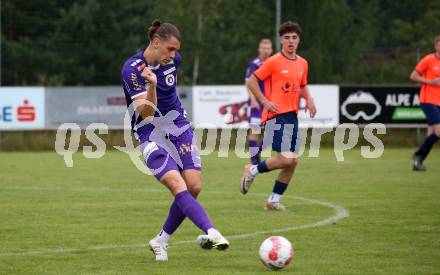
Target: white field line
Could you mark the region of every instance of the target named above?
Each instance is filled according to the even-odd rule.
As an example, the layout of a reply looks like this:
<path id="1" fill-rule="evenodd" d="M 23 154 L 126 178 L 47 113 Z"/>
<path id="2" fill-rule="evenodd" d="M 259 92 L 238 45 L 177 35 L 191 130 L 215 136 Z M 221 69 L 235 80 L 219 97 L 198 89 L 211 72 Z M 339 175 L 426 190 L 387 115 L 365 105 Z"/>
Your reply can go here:
<path id="1" fill-rule="evenodd" d="M 322 205 L 323 206 L 334 209 L 335 214 L 323 220 L 316 222 L 302 225 L 270 230 L 252 232 L 249 233 L 225 236 L 226 238 L 231 240 L 247 238 L 265 234 L 271 234 L 291 231 L 300 230 L 322 226 L 334 223 L 339 220 L 350 216 L 349 211 L 343 207 L 333 203 L 302 197 L 285 195 L 282 197 L 301 201 L 306 203 Z M 19 252 L 0 253 L 0 257 L 25 256 L 38 256 L 50 254 L 83 252 L 105 250 L 131 248 L 146 247 L 146 244 L 130 244 L 128 245 L 110 245 L 92 246 L 85 248 L 62 248 L 43 250 Z M 158 192 L 165 191 L 162 189 L 143 189 L 139 190 L 127 189 L 120 189 L 102 188 L 95 191 L 125 191 Z M 195 240 L 185 240 L 183 241 L 170 242 L 170 246 L 183 245 L 193 243 L 195 243 Z M 219 194 L 235 194 L 237 193 L 225 192 L 210 192 L 208 191 L 204 193 Z M 248 195 L 261 196 L 266 196 L 266 194 L 258 193 L 252 193 Z M 80 190 L 85 191 L 85 188 Z"/>

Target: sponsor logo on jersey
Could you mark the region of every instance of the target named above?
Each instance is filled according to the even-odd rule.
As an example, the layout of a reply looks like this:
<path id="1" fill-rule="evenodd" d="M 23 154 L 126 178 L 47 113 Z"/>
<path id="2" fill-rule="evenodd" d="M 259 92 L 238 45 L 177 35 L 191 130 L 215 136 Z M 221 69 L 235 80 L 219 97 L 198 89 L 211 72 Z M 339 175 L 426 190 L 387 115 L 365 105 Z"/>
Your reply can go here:
<path id="1" fill-rule="evenodd" d="M 289 82 L 286 82 L 282 87 L 282 91 L 284 91 L 286 93 L 290 91 L 291 85 Z"/>
<path id="2" fill-rule="evenodd" d="M 167 75 L 175 71 L 176 69 L 177 68 L 173 66 L 172 68 L 171 66 L 171 68 L 164 71 L 163 74 L 166 75 Z"/>
<path id="3" fill-rule="evenodd" d="M 142 59 L 137 59 L 130 64 L 133 68 L 134 67 L 138 64 L 142 62 Z"/>
<path id="4" fill-rule="evenodd" d="M 141 90 L 141 86 L 138 81 L 137 75 L 135 73 L 131 73 L 130 75 L 130 79 L 132 83 L 134 88 L 136 91 L 140 91 Z"/>

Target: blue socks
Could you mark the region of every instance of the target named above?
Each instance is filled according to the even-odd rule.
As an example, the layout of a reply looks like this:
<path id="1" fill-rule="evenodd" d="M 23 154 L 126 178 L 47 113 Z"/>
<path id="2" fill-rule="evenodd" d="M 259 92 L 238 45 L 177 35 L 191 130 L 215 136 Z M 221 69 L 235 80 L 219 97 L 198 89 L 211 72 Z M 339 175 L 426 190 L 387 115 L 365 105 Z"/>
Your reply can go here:
<path id="1" fill-rule="evenodd" d="M 418 150 L 415 154 L 422 157 L 424 159 L 426 158 L 430 151 L 432 147 L 439 138 L 434 134 L 428 135 Z"/>
<path id="2" fill-rule="evenodd" d="M 267 203 L 275 203 L 280 201 L 281 197 L 287 188 L 288 186 L 288 184 L 276 180 L 274 185 L 272 194 L 269 197 L 267 201 L 269 202 Z"/>
<path id="3" fill-rule="evenodd" d="M 261 173 L 269 172 L 270 171 L 267 166 L 266 161 L 266 160 L 259 162 L 257 165 L 258 172 Z"/>
<path id="4" fill-rule="evenodd" d="M 288 186 L 288 184 L 280 182 L 281 181 L 276 180 L 273 188 L 273 193 L 281 195 L 284 193 Z"/>

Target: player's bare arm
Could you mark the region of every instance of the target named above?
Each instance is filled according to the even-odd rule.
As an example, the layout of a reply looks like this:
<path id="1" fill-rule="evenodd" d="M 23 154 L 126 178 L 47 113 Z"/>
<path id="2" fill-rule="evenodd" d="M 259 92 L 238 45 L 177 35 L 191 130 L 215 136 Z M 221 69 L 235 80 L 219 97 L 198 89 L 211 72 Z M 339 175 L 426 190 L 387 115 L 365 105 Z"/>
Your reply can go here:
<path id="1" fill-rule="evenodd" d="M 257 100 L 261 102 L 268 111 L 275 113 L 277 113 L 279 108 L 278 108 L 277 104 L 274 103 L 266 99 L 261 90 L 259 86 L 257 77 L 253 74 L 249 79 L 246 84 L 248 89 L 249 89 L 256 98 Z"/>
<path id="2" fill-rule="evenodd" d="M 422 76 L 415 70 L 413 70 L 410 76 L 410 79 L 415 82 L 417 82 L 423 84 L 438 86 L 440 86 L 440 77 L 430 80 L 427 79 Z"/>
<path id="3" fill-rule="evenodd" d="M 260 105 L 258 104 L 258 100 L 256 98 L 248 88 L 247 91 L 248 92 L 251 104 L 251 107 L 254 108 L 260 109 Z M 246 85 L 247 87 L 247 82 Z"/>
<path id="4" fill-rule="evenodd" d="M 147 119 L 149 117 L 153 117 L 156 111 L 157 101 L 157 92 L 156 94 L 157 79 L 156 75 L 147 67 L 142 71 L 141 75 L 144 79 L 148 81 L 148 93 L 140 96 L 135 99 L 134 102 L 136 109 L 143 119 Z"/>
<path id="5" fill-rule="evenodd" d="M 306 112 L 309 111 L 310 117 L 313 118 L 314 118 L 317 112 L 317 111 L 313 98 L 310 94 L 307 86 L 305 86 L 300 88 L 300 97 L 305 99 L 306 101 L 306 107 L 305 105 Z"/>

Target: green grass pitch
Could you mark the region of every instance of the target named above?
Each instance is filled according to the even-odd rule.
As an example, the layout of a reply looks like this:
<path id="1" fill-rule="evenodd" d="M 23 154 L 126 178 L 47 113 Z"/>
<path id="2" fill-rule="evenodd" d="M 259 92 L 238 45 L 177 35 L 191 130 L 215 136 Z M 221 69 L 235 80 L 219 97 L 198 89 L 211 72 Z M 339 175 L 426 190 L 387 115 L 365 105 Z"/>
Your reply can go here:
<path id="1" fill-rule="evenodd" d="M 428 172 L 411 172 L 411 149 L 385 149 L 384 155 L 378 159 L 363 159 L 358 148 L 345 152 L 345 162 L 337 162 L 332 150 L 323 150 L 319 158 L 302 157 L 295 176 L 283 199 L 288 208 L 286 213 L 265 212 L 261 206 L 272 188 L 274 173 L 259 175 L 247 196 L 239 194 L 239 181 L 246 159 L 239 159 L 231 153 L 229 158 L 218 158 L 215 153 L 203 157 L 203 190 L 199 198 L 207 210 L 213 222 L 232 243 L 228 251 L 203 251 L 194 242 L 200 231 L 187 219 L 173 237 L 170 244 L 168 262 L 155 262 L 152 253 L 145 248 L 145 243 L 160 230 L 171 202 L 171 194 L 152 177 L 141 174 L 133 165 L 127 156 L 121 152 L 109 151 L 102 159 L 86 159 L 80 153 L 74 154 L 74 168 L 66 168 L 62 157 L 53 152 L 37 153 L 0 153 L 0 274 L 252 274 L 271 274 L 258 261 L 258 249 L 261 242 L 270 235 L 282 235 L 292 242 L 295 253 L 293 263 L 280 274 L 440 274 L 440 153 L 437 147 L 426 162 Z M 348 217 L 321 223 L 336 215 L 337 205 L 350 212 Z"/>

